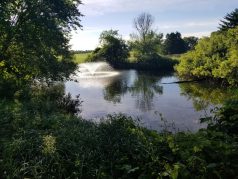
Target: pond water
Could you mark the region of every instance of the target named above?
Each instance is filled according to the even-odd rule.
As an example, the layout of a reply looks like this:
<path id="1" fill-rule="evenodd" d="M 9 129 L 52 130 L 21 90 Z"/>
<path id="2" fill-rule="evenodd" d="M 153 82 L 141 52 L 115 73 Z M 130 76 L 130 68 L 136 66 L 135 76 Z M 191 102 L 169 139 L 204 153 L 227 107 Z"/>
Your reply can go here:
<path id="1" fill-rule="evenodd" d="M 160 74 L 141 72 L 134 70 L 125 70 L 123 71 L 118 71 L 117 75 L 106 77 L 108 78 L 99 78 L 95 77 L 91 78 L 78 78 L 77 82 L 73 81 L 68 81 L 65 85 L 66 93 L 71 93 L 73 97 L 79 94 L 82 101 L 82 113 L 80 114 L 83 118 L 97 120 L 109 114 L 122 113 L 135 118 L 139 118 L 142 125 L 150 129 L 159 130 L 165 125 L 173 128 L 174 131 L 183 130 L 196 131 L 201 128 L 207 126 L 204 124 L 200 124 L 200 118 L 211 115 L 210 112 L 215 105 L 221 104 L 223 99 L 227 97 L 219 88 L 212 87 L 211 85 L 206 85 L 195 83 L 180 84 L 171 82 L 179 81 L 175 74 Z"/>

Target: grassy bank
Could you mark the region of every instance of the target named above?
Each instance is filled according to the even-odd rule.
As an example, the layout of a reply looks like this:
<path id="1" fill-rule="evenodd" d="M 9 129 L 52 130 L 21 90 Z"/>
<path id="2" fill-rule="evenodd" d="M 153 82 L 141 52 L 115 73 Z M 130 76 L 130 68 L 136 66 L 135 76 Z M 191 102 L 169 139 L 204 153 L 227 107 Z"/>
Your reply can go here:
<path id="1" fill-rule="evenodd" d="M 88 52 L 86 53 L 79 53 L 73 54 L 73 61 L 78 64 L 87 62 L 87 58 L 91 53 L 92 52 Z"/>
<path id="2" fill-rule="evenodd" d="M 87 121 L 73 115 L 80 108 L 80 102 L 71 99 L 70 95 L 64 95 L 62 85 L 52 87 L 38 87 L 29 93 L 27 96 L 19 91 L 13 100 L 1 99 L 0 104 L 0 144 L 0 174 L 1 178 L 235 178 L 238 174 L 237 124 L 238 104 L 236 101 L 229 103 L 217 112 L 216 117 L 203 119 L 208 122 L 208 129 L 202 129 L 196 133 L 186 132 L 181 132 L 173 134 L 166 130 L 166 124 L 164 130 L 159 133 L 139 126 L 132 118 L 121 115 L 115 115 L 104 118 L 101 123 L 95 123 Z"/>

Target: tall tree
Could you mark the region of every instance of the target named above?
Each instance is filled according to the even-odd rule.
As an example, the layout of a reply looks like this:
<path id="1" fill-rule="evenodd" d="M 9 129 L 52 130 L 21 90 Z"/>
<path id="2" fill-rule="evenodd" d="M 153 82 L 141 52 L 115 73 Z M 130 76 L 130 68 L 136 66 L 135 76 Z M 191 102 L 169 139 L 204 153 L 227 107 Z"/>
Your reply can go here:
<path id="1" fill-rule="evenodd" d="M 73 63 L 71 63 L 71 59 L 69 51 L 69 39 L 71 29 L 81 28 L 80 21 L 81 14 L 78 10 L 78 6 L 82 2 L 79 0 L 59 0 L 55 1 L 49 0 L 10 0 L 6 1 L 1 1 L 0 6 L 0 66 L 0 72 L 1 78 L 8 79 L 25 79 L 30 80 L 36 78 L 58 79 L 62 77 L 62 73 L 67 71 L 65 69 L 74 67 Z"/>
<path id="2" fill-rule="evenodd" d="M 138 33 L 135 33 L 131 34 L 131 38 L 130 45 L 132 49 L 135 53 L 134 54 L 138 61 L 139 60 L 149 59 L 154 57 L 154 55 L 157 55 L 158 49 L 161 46 L 163 35 L 164 34 L 158 33 L 153 28 L 154 18 L 151 14 L 145 13 L 141 13 L 138 17 L 134 19 L 134 26 L 137 32 Z"/>
<path id="3" fill-rule="evenodd" d="M 147 13 L 143 13 L 138 16 L 138 17 L 134 19 L 134 26 L 137 31 L 138 32 L 141 39 L 141 40 L 145 41 L 146 36 L 152 31 L 152 26 L 154 22 L 154 19 L 152 15 Z"/>
<path id="4" fill-rule="evenodd" d="M 224 20 L 221 20 L 220 27 L 218 28 L 222 31 L 225 31 L 231 28 L 233 28 L 237 26 L 238 24 L 238 8 L 235 9 L 235 10 L 228 14 L 224 17 Z"/>
<path id="5" fill-rule="evenodd" d="M 99 40 L 100 40 L 101 49 L 97 52 L 99 56 L 104 58 L 110 63 L 114 65 L 115 63 L 115 65 L 126 60 L 129 54 L 129 50 L 128 47 L 123 39 L 122 39 L 117 30 L 110 30 L 106 31 L 103 31 L 100 36 Z"/>
<path id="6" fill-rule="evenodd" d="M 185 52 L 186 50 L 186 45 L 179 32 L 173 32 L 171 33 L 166 35 L 166 38 L 163 45 L 163 50 L 165 54 L 180 54 Z"/>

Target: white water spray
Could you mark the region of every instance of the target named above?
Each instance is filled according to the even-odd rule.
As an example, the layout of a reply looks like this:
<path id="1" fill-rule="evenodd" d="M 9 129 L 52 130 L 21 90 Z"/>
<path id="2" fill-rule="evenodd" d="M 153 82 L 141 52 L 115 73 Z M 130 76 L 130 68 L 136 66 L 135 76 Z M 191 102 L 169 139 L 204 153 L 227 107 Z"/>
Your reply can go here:
<path id="1" fill-rule="evenodd" d="M 83 63 L 79 65 L 78 72 L 75 77 L 80 79 L 95 78 L 105 78 L 114 76 L 119 75 L 119 72 L 115 71 L 108 63 L 104 62 L 93 62 L 89 63 Z"/>

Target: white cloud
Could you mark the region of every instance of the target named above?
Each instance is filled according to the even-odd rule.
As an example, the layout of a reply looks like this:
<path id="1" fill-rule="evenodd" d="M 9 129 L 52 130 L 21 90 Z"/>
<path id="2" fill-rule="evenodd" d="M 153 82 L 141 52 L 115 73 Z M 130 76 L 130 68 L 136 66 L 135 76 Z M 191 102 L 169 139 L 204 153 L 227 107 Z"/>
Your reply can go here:
<path id="1" fill-rule="evenodd" d="M 181 22 L 183 21 L 179 22 L 169 22 L 169 23 L 167 22 L 159 24 L 158 23 L 158 28 L 162 30 L 167 30 L 165 29 L 169 30 L 183 28 L 201 28 L 214 27 L 218 25 L 219 21 L 218 19 L 210 19 L 212 20 L 200 21 L 187 21 Z"/>
<path id="2" fill-rule="evenodd" d="M 185 37 L 193 36 L 201 38 L 203 37 L 207 37 L 210 36 L 211 32 L 209 31 L 204 31 L 202 32 L 197 32 L 189 33 L 191 32 L 185 33 L 183 33 L 182 36 Z"/>
<path id="3" fill-rule="evenodd" d="M 98 37 L 100 32 L 99 30 L 91 29 L 92 30 L 88 29 L 89 30 L 73 32 L 72 35 L 72 37 L 70 43 L 72 50 L 91 50 L 97 47 L 98 43 Z"/>
<path id="4" fill-rule="evenodd" d="M 83 0 L 83 6 L 80 6 L 80 9 L 85 15 L 90 16 L 101 15 L 106 14 L 112 12 L 117 12 L 138 11 L 138 10 L 142 11 L 146 11 L 155 10 L 158 12 L 171 10 L 176 9 L 181 9 L 188 10 L 196 8 L 200 8 L 202 9 L 207 8 L 209 9 L 219 5 L 224 4 L 224 0 L 200 0 L 196 1 L 192 0 Z M 237 3 L 237 0 L 229 0 L 229 3 Z"/>
<path id="5" fill-rule="evenodd" d="M 81 11 L 82 9 L 83 14 L 87 15 L 88 16 L 101 15 L 112 12 L 118 12 L 135 11 L 139 10 L 143 11 L 153 9 L 151 10 L 155 9 L 158 11 L 169 9 L 175 5 L 177 5 L 188 4 L 192 2 L 191 0 L 85 0 L 83 1 L 84 5 L 79 7 Z"/>

